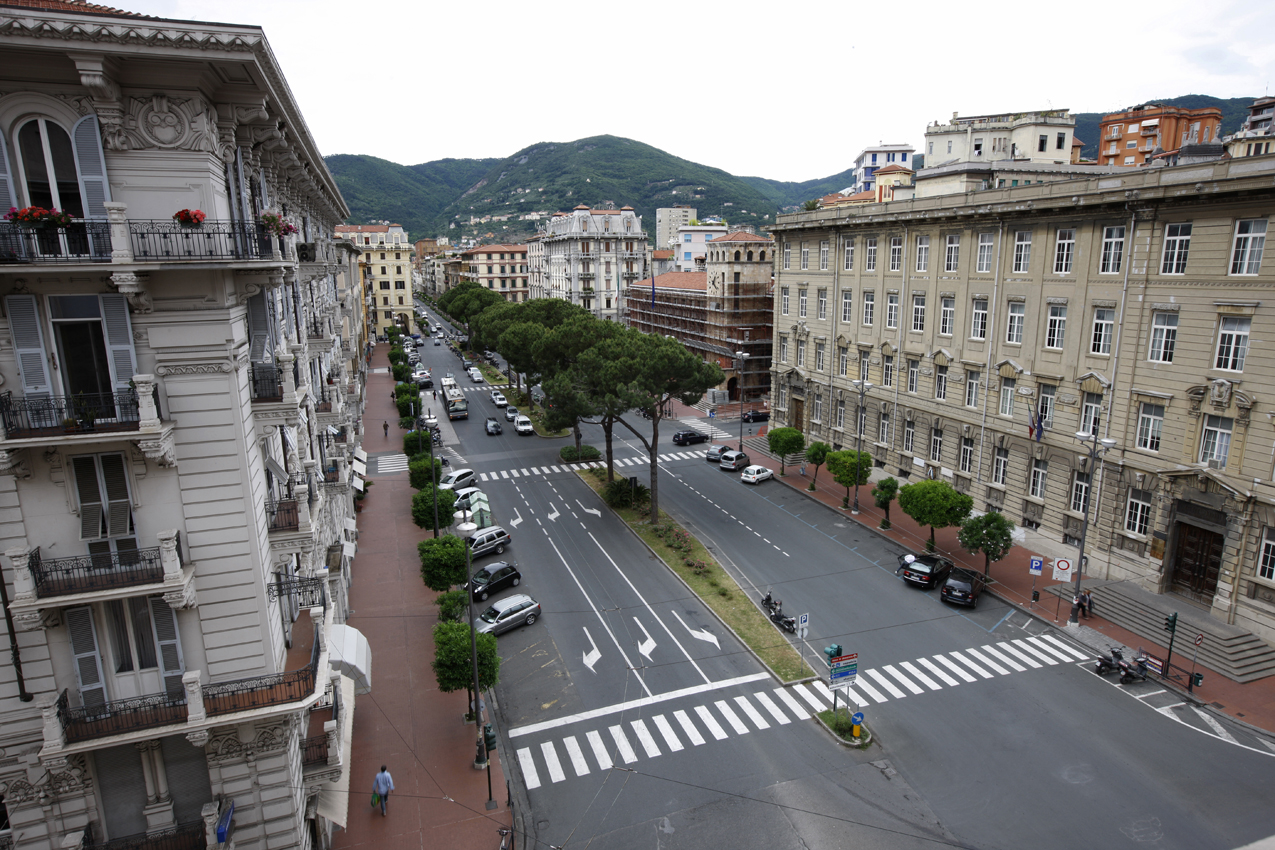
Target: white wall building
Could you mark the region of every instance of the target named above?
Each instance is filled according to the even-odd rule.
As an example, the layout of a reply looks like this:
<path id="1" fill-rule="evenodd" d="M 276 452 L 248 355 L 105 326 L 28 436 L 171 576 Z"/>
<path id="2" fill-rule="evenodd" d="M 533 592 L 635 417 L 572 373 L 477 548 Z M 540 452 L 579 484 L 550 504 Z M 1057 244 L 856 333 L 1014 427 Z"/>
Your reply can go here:
<path id="1" fill-rule="evenodd" d="M 548 222 L 542 238 L 547 297 L 567 299 L 593 312 L 596 316 L 613 320 L 618 317 L 622 284 L 645 276 L 648 262 L 647 241 L 640 217 L 628 206 L 615 210 L 593 210 L 581 204 L 568 213 L 556 213 Z"/>
<path id="2" fill-rule="evenodd" d="M 708 242 L 717 237 L 729 233 L 729 228 L 721 223 L 711 225 L 686 225 L 676 229 L 672 247 L 675 271 L 692 271 L 703 270 L 702 266 L 708 250 Z"/>
<path id="3" fill-rule="evenodd" d="M 955 112 L 949 123 L 933 122 L 927 127 L 925 137 L 925 168 L 932 168 L 958 162 L 983 162 L 1012 159 L 1043 163 L 1065 164 L 1071 161 L 1072 137 L 1075 121 L 1068 109 L 960 117 Z"/>
<path id="4" fill-rule="evenodd" d="M 362 225 L 338 225 L 335 229 L 336 238 L 346 240 L 362 251 L 369 295 L 375 302 L 374 308 L 370 303 L 369 316 L 378 335 L 384 335 L 389 327 L 396 325 L 405 332 L 410 332 L 413 309 L 411 293 L 411 266 L 414 250 L 403 227 L 398 223 Z"/>
<path id="5" fill-rule="evenodd" d="M 872 190 L 876 187 L 873 176 L 877 170 L 891 164 L 895 164 L 912 169 L 912 156 L 915 150 L 913 146 L 908 144 L 880 144 L 876 146 L 867 147 L 855 158 L 854 182 L 848 193 L 852 194 Z"/>
<path id="6" fill-rule="evenodd" d="M 354 681 L 331 667 L 329 647 L 344 628 L 354 507 L 350 460 L 362 411 L 363 297 L 355 253 L 330 238 L 348 212 L 260 28 L 164 20 L 88 6 L 75 14 L 32 8 L 0 10 L 0 187 L 0 207 L 57 207 L 73 219 L 36 228 L 0 221 L 0 291 L 4 296 L 0 457 L 0 530 L 6 627 L 0 630 L 0 843 L 27 849 L 217 846 L 217 822 L 230 821 L 238 850 L 329 848 L 334 825 L 345 823 Z M 295 234 L 271 232 L 265 213 L 298 228 Z M 173 219 L 183 209 L 207 216 L 187 226 Z"/>
<path id="7" fill-rule="evenodd" d="M 665 250 L 671 248 L 677 232 L 678 228 L 688 225 L 697 218 L 697 209 L 684 205 L 668 208 L 656 208 L 656 237 L 653 250 Z"/>

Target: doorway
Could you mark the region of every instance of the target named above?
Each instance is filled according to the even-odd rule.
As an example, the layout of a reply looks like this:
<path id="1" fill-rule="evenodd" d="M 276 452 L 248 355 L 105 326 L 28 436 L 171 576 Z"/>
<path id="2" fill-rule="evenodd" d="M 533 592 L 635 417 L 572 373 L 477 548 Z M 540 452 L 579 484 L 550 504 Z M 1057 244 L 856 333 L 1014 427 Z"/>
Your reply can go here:
<path id="1" fill-rule="evenodd" d="M 1180 522 L 1177 526 L 1172 576 L 1172 590 L 1196 601 L 1211 604 L 1217 586 L 1222 558 L 1224 538 L 1222 534 Z"/>
<path id="2" fill-rule="evenodd" d="M 804 432 L 804 399 L 793 398 L 791 402 L 791 416 L 787 426 L 795 428 Z"/>

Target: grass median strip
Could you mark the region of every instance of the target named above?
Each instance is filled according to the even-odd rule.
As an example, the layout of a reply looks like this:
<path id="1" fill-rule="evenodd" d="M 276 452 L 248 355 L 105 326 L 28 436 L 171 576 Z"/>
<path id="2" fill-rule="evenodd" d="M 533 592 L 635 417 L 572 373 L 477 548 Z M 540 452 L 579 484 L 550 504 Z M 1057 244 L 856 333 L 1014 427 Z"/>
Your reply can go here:
<path id="1" fill-rule="evenodd" d="M 795 648 L 779 634 L 769 620 L 700 542 L 662 512 L 660 526 L 651 526 L 649 510 L 613 507 L 612 511 L 634 530 L 671 570 L 681 577 L 702 600 L 784 681 L 800 680 L 814 675 Z M 607 480 L 605 469 L 578 470 L 581 478 L 600 494 Z"/>

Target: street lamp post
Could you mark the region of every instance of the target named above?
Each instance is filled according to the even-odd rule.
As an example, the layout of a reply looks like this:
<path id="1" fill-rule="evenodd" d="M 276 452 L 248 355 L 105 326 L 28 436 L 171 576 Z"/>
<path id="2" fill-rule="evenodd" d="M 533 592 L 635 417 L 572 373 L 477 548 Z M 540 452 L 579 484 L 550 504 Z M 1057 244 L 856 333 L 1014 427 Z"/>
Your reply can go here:
<path id="1" fill-rule="evenodd" d="M 863 379 L 850 381 L 858 390 L 859 401 L 855 413 L 856 419 L 857 442 L 855 471 L 856 475 L 854 499 L 852 514 L 858 515 L 860 511 L 859 506 L 859 479 L 861 475 L 860 465 L 861 461 L 863 430 L 863 418 L 864 399 L 867 391 L 875 385 Z"/>
<path id="2" fill-rule="evenodd" d="M 1088 492 L 1085 499 L 1082 525 L 1078 548 L 1080 553 L 1074 568 L 1075 572 L 1073 599 L 1068 624 L 1077 625 L 1079 620 L 1081 585 L 1086 558 L 1085 547 L 1090 515 L 1090 503 L 1093 497 L 1094 485 L 1098 478 L 1095 468 L 1101 461 L 1106 452 L 1115 447 L 1117 443 L 1113 438 L 1098 438 L 1098 420 L 1094 419 L 1091 432 L 1087 433 L 1083 431 L 1076 432 L 1076 438 L 1087 450 L 1087 454 L 1082 457 L 1090 470 L 1090 479 Z"/>
<path id="3" fill-rule="evenodd" d="M 739 375 L 739 382 L 738 386 L 740 398 L 740 408 L 741 414 L 740 423 L 739 450 L 743 451 L 744 402 L 744 365 L 749 355 L 742 350 L 736 352 Z"/>

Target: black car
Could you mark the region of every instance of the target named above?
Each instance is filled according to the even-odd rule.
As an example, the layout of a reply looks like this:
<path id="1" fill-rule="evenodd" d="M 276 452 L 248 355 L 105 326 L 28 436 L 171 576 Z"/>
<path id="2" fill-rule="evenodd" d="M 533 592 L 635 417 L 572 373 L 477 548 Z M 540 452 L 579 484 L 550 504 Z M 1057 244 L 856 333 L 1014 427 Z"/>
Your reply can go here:
<path id="1" fill-rule="evenodd" d="M 766 422 L 769 418 L 769 413 L 766 411 L 746 411 L 741 419 L 746 423 L 759 422 Z"/>
<path id="2" fill-rule="evenodd" d="M 486 600 L 489 596 L 509 587 L 517 587 L 521 581 L 521 574 L 515 563 L 497 561 L 480 568 L 472 578 L 470 584 L 474 599 L 479 601 Z"/>
<path id="3" fill-rule="evenodd" d="M 709 442 L 708 436 L 699 432 L 691 430 L 683 430 L 673 433 L 672 442 L 676 445 L 682 446 L 697 443 Z"/>
<path id="4" fill-rule="evenodd" d="M 953 563 L 944 557 L 934 554 L 925 554 L 915 555 L 910 553 L 900 556 L 896 574 L 901 574 L 906 581 L 928 588 L 932 588 L 947 577 L 953 570 Z"/>
<path id="5" fill-rule="evenodd" d="M 956 567 L 948 576 L 940 590 L 941 599 L 956 604 L 968 605 L 972 608 L 976 608 L 978 597 L 986 586 L 986 580 L 981 574 L 974 571 Z"/>
<path id="6" fill-rule="evenodd" d="M 435 386 L 432 377 L 428 376 L 424 376 L 416 379 L 417 386 L 422 389 L 431 389 Z"/>
<path id="7" fill-rule="evenodd" d="M 486 433 L 489 435 L 498 435 L 502 433 L 502 426 L 498 420 L 492 417 L 488 417 L 485 423 Z"/>

